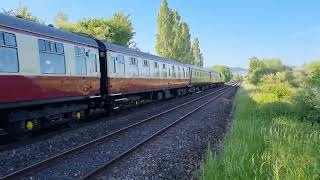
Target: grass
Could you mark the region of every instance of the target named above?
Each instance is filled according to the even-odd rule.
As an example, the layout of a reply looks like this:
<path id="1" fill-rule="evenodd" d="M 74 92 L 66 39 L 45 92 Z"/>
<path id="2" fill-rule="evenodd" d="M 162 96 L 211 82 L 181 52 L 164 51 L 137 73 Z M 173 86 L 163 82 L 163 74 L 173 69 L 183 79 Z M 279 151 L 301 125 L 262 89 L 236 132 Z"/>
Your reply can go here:
<path id="1" fill-rule="evenodd" d="M 205 161 L 201 167 L 200 178 L 204 180 L 211 179 L 274 179 L 320 179 L 320 124 L 312 124 L 309 122 L 300 121 L 294 112 L 289 99 L 280 100 L 272 94 L 264 92 L 258 89 L 252 87 L 239 90 L 236 99 L 236 109 L 234 122 L 232 126 L 231 131 L 226 140 L 223 153 L 218 156 L 214 155 L 209 147 L 207 152 Z"/>

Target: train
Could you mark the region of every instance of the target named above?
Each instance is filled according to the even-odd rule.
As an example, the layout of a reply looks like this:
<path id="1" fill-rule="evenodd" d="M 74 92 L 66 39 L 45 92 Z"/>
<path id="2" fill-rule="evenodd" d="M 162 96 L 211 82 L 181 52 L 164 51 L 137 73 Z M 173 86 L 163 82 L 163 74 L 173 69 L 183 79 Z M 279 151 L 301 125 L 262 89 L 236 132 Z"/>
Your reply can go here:
<path id="1" fill-rule="evenodd" d="M 187 64 L 171 59 L 161 57 L 96 39 L 88 35 L 64 31 L 51 26 L 33 22 L 16 17 L 0 14 L 0 127 L 13 136 L 31 132 L 58 124 L 70 122 L 77 122 L 88 117 L 93 114 L 111 111 L 129 104 L 137 104 L 142 101 L 167 99 L 173 97 L 207 89 L 224 84 L 222 74 L 211 70 Z"/>

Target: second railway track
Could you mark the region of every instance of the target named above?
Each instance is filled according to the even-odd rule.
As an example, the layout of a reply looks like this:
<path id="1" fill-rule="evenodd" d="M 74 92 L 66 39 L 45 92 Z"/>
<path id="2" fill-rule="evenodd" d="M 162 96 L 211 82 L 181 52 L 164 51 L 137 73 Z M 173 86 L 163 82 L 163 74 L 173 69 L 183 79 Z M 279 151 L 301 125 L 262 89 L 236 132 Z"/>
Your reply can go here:
<path id="1" fill-rule="evenodd" d="M 126 127 L 118 130 L 72 149 L 59 154 L 25 168 L 19 170 L 3 177 L 0 179 L 14 179 L 31 176 L 41 176 L 42 172 L 53 172 L 56 168 L 61 170 L 66 168 L 64 161 L 68 160 L 77 162 L 80 159 L 85 160 L 81 156 L 88 158 L 89 157 L 95 157 L 95 152 L 99 152 L 103 151 L 105 156 L 111 156 L 106 160 L 95 160 L 92 158 L 98 164 L 90 164 L 94 167 L 88 168 L 86 172 L 80 172 L 76 174 L 70 172 L 64 173 L 67 175 L 79 177 L 83 179 L 89 179 L 98 177 L 102 170 L 121 158 L 164 131 L 203 107 L 214 100 L 221 96 L 225 93 L 234 88 L 234 84 L 230 87 L 225 87 L 180 105 L 157 114 Z M 154 128 L 152 124 L 146 125 L 145 124 L 165 116 L 168 116 L 162 121 L 167 121 L 164 126 Z M 187 111 L 189 113 L 183 115 L 178 118 L 175 117 L 183 107 L 183 111 Z M 140 139 L 134 139 L 136 132 L 146 134 Z M 199 100 L 205 99 L 205 98 L 210 98 L 203 103 L 197 104 Z M 77 166 L 73 167 L 68 165 L 66 166 L 74 170 L 77 169 Z M 146 126 L 140 128 L 147 132 L 139 131 L 138 126 Z M 120 144 L 124 140 L 128 145 Z M 215 94 L 217 94 L 212 98 L 208 97 Z M 97 150 L 87 151 L 92 148 Z M 176 112 L 173 117 L 172 112 Z M 128 137 L 133 139 L 128 141 Z M 136 131 L 132 131 L 136 128 Z"/>

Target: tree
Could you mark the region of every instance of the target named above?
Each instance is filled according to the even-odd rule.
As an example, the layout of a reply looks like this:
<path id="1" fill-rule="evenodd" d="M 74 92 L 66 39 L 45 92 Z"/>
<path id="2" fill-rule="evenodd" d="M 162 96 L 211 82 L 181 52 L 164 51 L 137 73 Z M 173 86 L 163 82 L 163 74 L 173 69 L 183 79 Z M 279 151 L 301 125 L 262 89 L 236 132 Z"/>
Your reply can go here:
<path id="1" fill-rule="evenodd" d="M 181 56 L 182 62 L 189 64 L 192 64 L 192 57 L 190 56 L 191 46 L 191 37 L 189 27 L 187 23 L 186 22 L 182 22 L 181 25 L 182 30 L 180 35 L 182 47 L 181 52 Z"/>
<path id="2" fill-rule="evenodd" d="M 183 62 L 183 45 L 181 37 L 182 31 L 182 27 L 181 20 L 180 16 L 177 11 L 173 10 L 172 11 L 170 10 L 171 11 L 171 15 L 173 19 L 174 25 L 173 23 L 172 31 L 172 35 L 174 39 L 173 40 L 173 46 L 171 52 L 172 50 L 172 57 L 170 58 Z"/>
<path id="3" fill-rule="evenodd" d="M 255 85 L 256 85 L 264 81 L 263 77 L 266 76 L 271 75 L 275 75 L 279 73 L 285 78 L 285 82 L 287 82 L 291 85 L 292 85 L 296 86 L 296 82 L 294 80 L 294 76 L 292 68 L 289 67 L 283 64 L 281 60 L 276 58 L 268 59 L 261 59 L 261 60 L 255 57 L 251 57 L 253 58 L 250 58 L 249 72 L 248 77 L 249 82 Z"/>
<path id="4" fill-rule="evenodd" d="M 181 20 L 181 18 L 177 11 L 169 8 L 168 5 L 167 0 L 163 0 L 160 9 L 157 20 L 158 27 L 158 31 L 156 35 L 156 47 L 155 47 L 157 54 L 163 57 L 174 59 L 184 63 L 192 64 L 194 59 L 192 50 L 191 49 L 191 36 L 189 27 L 187 23 Z"/>
<path id="5" fill-rule="evenodd" d="M 62 12 L 57 12 L 59 13 L 55 16 L 54 21 L 54 25 L 56 26 L 60 26 L 60 24 L 65 24 L 69 23 L 69 18 L 65 13 L 61 11 Z"/>
<path id="6" fill-rule="evenodd" d="M 257 58 L 258 57 L 252 56 L 254 57 L 249 58 L 250 62 L 249 67 L 249 74 L 256 70 L 257 69 L 263 66 L 264 65 L 262 61 Z"/>
<path id="7" fill-rule="evenodd" d="M 160 9 L 157 19 L 157 25 L 158 31 L 156 35 L 156 46 L 155 46 L 157 54 L 163 57 L 169 58 L 173 58 L 173 54 L 172 50 L 174 38 L 173 33 L 173 26 L 174 22 L 173 20 L 172 13 L 168 6 L 167 0 L 163 0 Z"/>
<path id="8" fill-rule="evenodd" d="M 118 44 L 124 46 L 128 46 L 135 42 L 132 41 L 132 40 L 135 34 L 135 33 L 133 30 L 133 25 L 130 19 L 130 16 L 122 13 L 115 13 L 112 17 L 108 19 L 106 23 L 109 25 L 110 28 L 109 32 L 111 33 L 106 34 L 106 40 L 110 42 Z"/>
<path id="9" fill-rule="evenodd" d="M 132 40 L 134 36 L 135 32 L 133 30 L 133 25 L 130 19 L 130 16 L 122 13 L 115 13 L 112 17 L 108 19 L 100 18 L 93 18 L 83 19 L 76 23 L 72 23 L 68 22 L 68 17 L 63 14 L 57 15 L 55 19 L 57 27 L 58 27 L 67 31 L 82 33 L 90 35 L 98 39 L 109 42 L 124 46 L 131 46 L 135 43 Z"/>
<path id="10" fill-rule="evenodd" d="M 21 5 L 18 9 L 12 10 L 8 10 L 8 11 L 4 9 L 3 8 L 3 13 L 8 15 L 15 16 L 16 16 L 23 19 L 31 21 L 40 23 L 41 22 L 39 18 L 35 16 L 33 16 L 31 12 L 29 10 L 27 6 L 23 5 Z"/>
<path id="11" fill-rule="evenodd" d="M 192 44 L 192 50 L 194 58 L 194 62 L 193 64 L 197 66 L 203 67 L 203 57 L 199 46 L 199 42 L 198 38 L 195 38 Z"/>
<path id="12" fill-rule="evenodd" d="M 220 65 L 216 65 L 211 68 L 215 71 L 217 71 L 223 74 L 224 80 L 225 82 L 229 82 L 232 78 L 232 74 L 230 70 L 231 69 L 225 66 Z"/>

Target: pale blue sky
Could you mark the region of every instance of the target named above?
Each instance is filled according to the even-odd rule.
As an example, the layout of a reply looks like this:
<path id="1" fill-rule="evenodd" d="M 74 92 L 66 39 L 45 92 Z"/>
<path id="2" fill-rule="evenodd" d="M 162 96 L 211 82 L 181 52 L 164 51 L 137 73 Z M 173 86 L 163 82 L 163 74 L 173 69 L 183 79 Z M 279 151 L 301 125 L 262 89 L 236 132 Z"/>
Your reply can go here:
<path id="1" fill-rule="evenodd" d="M 299 65 L 312 60 L 320 59 L 320 13 L 319 9 L 320 5 L 320 1 L 282 0 L 232 0 L 221 1 L 215 0 L 201 0 L 197 1 L 185 0 L 168 0 L 169 6 L 177 10 L 185 21 L 189 24 L 192 36 L 199 38 L 202 51 L 205 58 L 205 66 L 211 66 L 215 64 L 220 64 L 231 66 L 247 67 L 248 63 L 248 57 L 253 56 L 268 58 L 274 57 L 281 58 L 286 64 L 295 65 Z M 85 17 L 109 17 L 114 13 L 120 11 L 130 14 L 133 22 L 136 33 L 135 40 L 142 51 L 154 53 L 156 27 L 156 20 L 161 0 L 1 0 L 0 8 L 9 9 L 17 8 L 21 4 L 27 5 L 34 15 L 40 17 L 47 23 L 52 23 L 54 16 L 60 11 L 64 11 L 73 22 Z"/>

